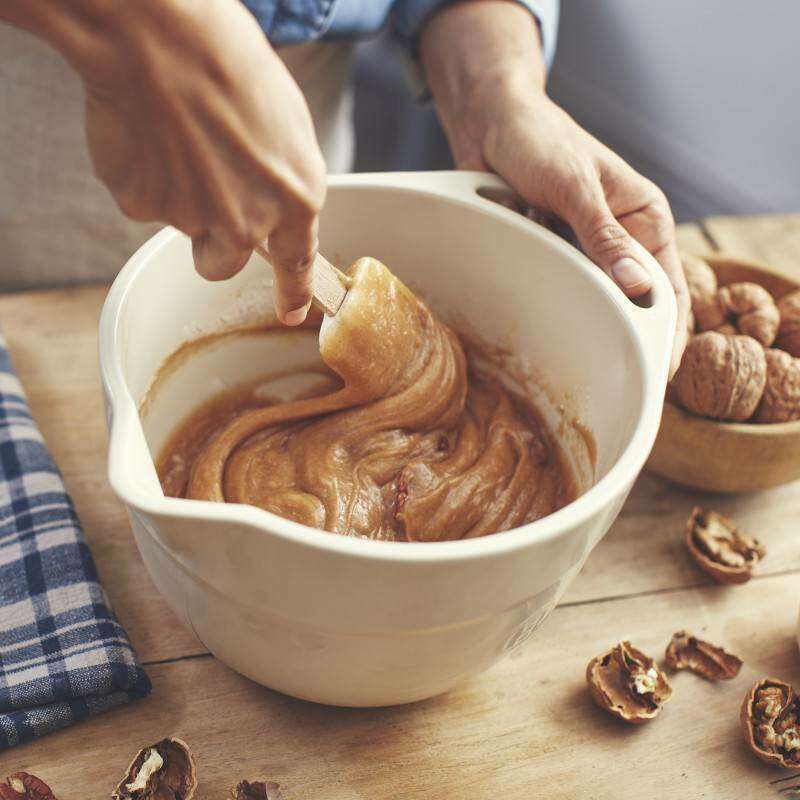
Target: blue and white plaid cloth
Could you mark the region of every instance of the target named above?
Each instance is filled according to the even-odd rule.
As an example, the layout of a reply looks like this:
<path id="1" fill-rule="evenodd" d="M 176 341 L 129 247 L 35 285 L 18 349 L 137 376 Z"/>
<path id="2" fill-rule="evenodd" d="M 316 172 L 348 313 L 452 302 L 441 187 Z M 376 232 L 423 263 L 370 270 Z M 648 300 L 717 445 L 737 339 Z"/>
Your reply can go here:
<path id="1" fill-rule="evenodd" d="M 28 407 L 22 386 L 13 371 L 4 339 L 0 335 L 0 749 L 18 744 L 145 695 L 150 691 L 150 681 L 139 664 L 125 632 L 112 613 L 69 496 Z"/>

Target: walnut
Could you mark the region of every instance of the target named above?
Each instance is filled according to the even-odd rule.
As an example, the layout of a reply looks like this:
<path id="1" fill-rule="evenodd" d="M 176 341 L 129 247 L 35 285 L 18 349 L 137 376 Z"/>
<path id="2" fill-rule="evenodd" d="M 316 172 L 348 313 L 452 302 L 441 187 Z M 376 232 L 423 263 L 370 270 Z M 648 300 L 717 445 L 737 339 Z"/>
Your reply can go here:
<path id="1" fill-rule="evenodd" d="M 673 636 L 666 649 L 665 656 L 666 663 L 671 669 L 678 670 L 686 668 L 699 675 L 711 681 L 733 679 L 738 675 L 743 662 L 736 656 L 728 653 L 723 649 L 703 640 L 698 639 L 685 631 L 678 631 Z"/>
<path id="2" fill-rule="evenodd" d="M 722 584 L 746 583 L 752 576 L 753 567 L 766 555 L 766 549 L 755 539 L 741 532 L 733 521 L 713 511 L 706 511 L 695 506 L 687 523 L 686 544 L 698 566 Z"/>
<path id="3" fill-rule="evenodd" d="M 744 421 L 751 417 L 756 410 L 766 383 L 766 361 L 763 349 L 755 340 L 747 336 L 728 336 L 712 331 L 693 336 L 686 348 L 681 365 L 672 382 L 671 394 L 684 408 L 693 413 L 719 420 Z"/>
<path id="4" fill-rule="evenodd" d="M 242 781 L 230 791 L 232 800 L 282 800 L 282 794 L 278 783 L 270 781 L 260 781 L 254 782 Z"/>
<path id="5" fill-rule="evenodd" d="M 775 346 L 786 351 L 795 357 L 800 358 L 800 288 L 781 298 L 777 304 L 780 315 L 780 324 Z"/>
<path id="6" fill-rule="evenodd" d="M 712 268 L 704 260 L 692 255 L 682 254 L 681 259 L 684 273 L 686 278 L 691 300 L 691 305 L 695 321 L 695 329 L 699 331 L 713 330 L 725 322 L 725 314 L 719 303 L 717 295 L 718 289 L 717 277 Z"/>
<path id="7" fill-rule="evenodd" d="M 191 800 L 197 785 L 194 760 L 187 744 L 178 738 L 166 738 L 141 750 L 136 756 L 126 772 L 124 777 L 112 795 L 112 800 Z"/>
<path id="8" fill-rule="evenodd" d="M 766 386 L 754 418 L 756 423 L 780 423 L 800 419 L 800 358 L 794 358 L 789 353 L 776 349 L 767 349 L 765 353 L 767 370 L 766 375 Z"/>
<path id="9" fill-rule="evenodd" d="M 780 320 L 780 315 L 772 295 L 763 287 L 753 282 L 741 282 L 720 288 L 717 297 L 721 308 L 728 322 L 736 324 L 738 331 L 753 338 L 765 347 L 773 343 L 777 334 Z"/>
<path id="10" fill-rule="evenodd" d="M 56 800 L 49 786 L 38 777 L 24 772 L 17 772 L 8 777 L 5 782 L 0 783 L 0 800 Z"/>
<path id="11" fill-rule="evenodd" d="M 745 697 L 741 709 L 740 719 L 746 742 L 755 755 L 764 762 L 790 770 L 800 770 L 800 701 L 791 685 L 776 679 L 767 678 L 759 681 L 752 687 Z"/>
<path id="12" fill-rule="evenodd" d="M 632 646 L 629 641 L 621 641 L 618 645 L 591 660 L 587 667 L 586 676 L 592 698 L 603 709 L 629 723 L 639 724 L 655 717 L 671 696 L 672 689 L 665 675 L 651 658 Z"/>

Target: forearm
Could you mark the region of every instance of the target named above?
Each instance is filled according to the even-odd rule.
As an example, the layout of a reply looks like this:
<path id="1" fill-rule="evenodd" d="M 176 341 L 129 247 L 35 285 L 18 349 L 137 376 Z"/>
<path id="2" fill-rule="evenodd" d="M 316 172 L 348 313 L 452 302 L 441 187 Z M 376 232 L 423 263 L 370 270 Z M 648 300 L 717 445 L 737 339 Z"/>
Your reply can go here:
<path id="1" fill-rule="evenodd" d="M 48 42 L 70 59 L 79 57 L 82 46 L 86 46 L 87 38 L 92 30 L 102 26 L 108 17 L 109 0 L 0 0 L 0 19 L 25 30 Z"/>
<path id="2" fill-rule="evenodd" d="M 479 125 L 486 119 L 486 105 L 493 103 L 499 93 L 530 96 L 532 90 L 544 91 L 546 74 L 537 21 L 527 9 L 511 0 L 459 0 L 443 7 L 425 26 L 420 36 L 420 57 L 427 81 L 457 160 L 463 160 L 473 142 L 483 139 L 484 131 L 470 130 L 470 126 Z"/>

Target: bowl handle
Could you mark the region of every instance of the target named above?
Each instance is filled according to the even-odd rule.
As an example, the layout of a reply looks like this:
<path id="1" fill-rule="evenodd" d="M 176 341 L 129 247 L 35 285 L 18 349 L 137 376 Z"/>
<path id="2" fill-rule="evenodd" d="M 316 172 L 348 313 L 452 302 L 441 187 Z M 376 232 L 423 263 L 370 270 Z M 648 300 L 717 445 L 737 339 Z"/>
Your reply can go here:
<path id="1" fill-rule="evenodd" d="M 503 198 L 519 200 L 517 193 L 501 178 L 495 174 L 485 172 L 451 171 L 401 172 L 336 176 L 332 181 L 341 184 L 366 182 L 370 184 L 409 189 L 443 195 L 482 209 L 493 214 L 537 227 L 541 235 L 548 237 L 559 247 L 574 247 L 560 236 L 498 201 Z M 675 333 L 677 310 L 674 292 L 668 278 L 654 257 L 633 239 L 638 260 L 651 273 L 653 288 L 647 296 L 634 302 L 629 300 L 617 285 L 595 265 L 598 271 L 609 284 L 621 310 L 638 331 L 646 362 L 648 376 L 654 379 L 654 389 L 662 397 L 668 374 L 670 356 Z"/>

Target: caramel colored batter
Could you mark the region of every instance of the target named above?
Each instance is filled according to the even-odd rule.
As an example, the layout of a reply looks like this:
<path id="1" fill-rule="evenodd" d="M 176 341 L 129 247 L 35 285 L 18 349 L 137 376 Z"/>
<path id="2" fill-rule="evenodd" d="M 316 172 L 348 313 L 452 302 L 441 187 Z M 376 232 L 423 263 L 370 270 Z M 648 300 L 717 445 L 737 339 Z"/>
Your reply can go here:
<path id="1" fill-rule="evenodd" d="M 252 385 L 226 392 L 191 415 L 171 438 L 158 461 L 158 472 L 166 495 L 251 504 L 315 528 L 376 539 L 430 541 L 476 537 L 514 528 L 551 513 L 575 497 L 574 482 L 554 444 L 550 442 L 532 410 L 498 381 L 470 369 L 459 338 L 376 259 L 361 259 L 349 269 L 352 285 L 337 316 L 327 322 L 320 337 L 320 356 L 342 382 L 329 379 L 314 396 L 272 405 L 257 397 Z"/>

